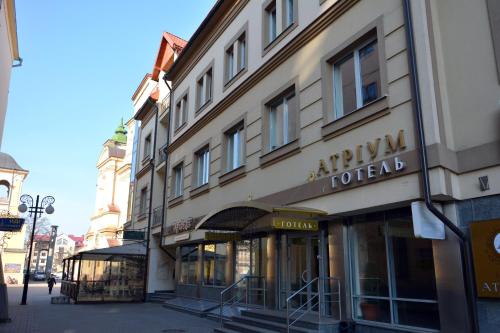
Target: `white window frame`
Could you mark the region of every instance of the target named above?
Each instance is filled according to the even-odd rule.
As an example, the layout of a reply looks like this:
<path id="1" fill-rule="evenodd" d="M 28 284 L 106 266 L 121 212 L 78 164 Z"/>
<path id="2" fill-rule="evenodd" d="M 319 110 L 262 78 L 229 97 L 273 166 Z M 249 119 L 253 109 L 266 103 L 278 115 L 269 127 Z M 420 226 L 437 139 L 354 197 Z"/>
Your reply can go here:
<path id="1" fill-rule="evenodd" d="M 174 175 L 173 186 L 173 198 L 177 198 L 183 195 L 183 187 L 184 179 L 183 172 L 184 166 L 183 168 L 183 163 L 179 163 L 181 164 L 176 165 L 173 170 L 174 170 L 173 177 Z"/>
<path id="2" fill-rule="evenodd" d="M 334 63 L 332 67 L 332 76 L 333 88 L 332 95 L 334 103 L 333 104 L 333 113 L 334 119 L 339 119 L 347 115 L 343 109 L 342 80 L 339 69 L 339 64 L 343 64 L 344 60 L 352 56 L 354 60 L 354 70 L 356 98 L 356 109 L 348 113 L 349 114 L 363 107 L 362 85 L 361 66 L 360 62 L 359 51 L 376 40 L 377 44 L 376 47 L 378 47 L 378 41 L 377 37 L 373 37 L 352 50 L 339 60 Z M 379 76 L 381 71 L 379 67 Z"/>
<path id="3" fill-rule="evenodd" d="M 286 28 L 290 26 L 294 23 L 294 17 L 296 8 L 294 8 L 294 0 L 285 0 L 286 2 L 285 6 L 286 6 Z"/>
<path id="4" fill-rule="evenodd" d="M 199 109 L 206 105 L 207 103 L 211 101 L 212 97 L 213 77 L 213 71 L 210 67 L 197 82 L 197 104 L 198 102 L 197 108 Z"/>
<path id="5" fill-rule="evenodd" d="M 203 185 L 208 184 L 209 180 L 210 160 L 210 155 L 209 146 L 200 150 L 196 154 L 196 182 L 198 187 Z"/>
<path id="6" fill-rule="evenodd" d="M 244 137 L 243 133 L 244 130 L 243 126 L 237 126 L 234 130 L 227 132 L 226 137 L 226 172 L 234 170 L 240 167 L 244 164 L 243 161 L 243 153 Z"/>
<path id="7" fill-rule="evenodd" d="M 278 149 L 280 147 L 290 143 L 289 133 L 289 107 L 288 102 L 291 97 L 295 97 L 295 92 L 285 94 L 285 95 L 279 99 L 280 103 L 271 103 L 269 106 L 269 145 L 268 149 L 271 151 Z M 283 114 L 281 123 L 278 122 L 278 115 L 277 106 L 282 104 L 283 108 Z M 281 127 L 282 133 L 282 137 L 280 138 L 277 137 L 277 131 L 278 127 Z M 278 145 L 278 139 L 282 139 L 283 143 Z"/>

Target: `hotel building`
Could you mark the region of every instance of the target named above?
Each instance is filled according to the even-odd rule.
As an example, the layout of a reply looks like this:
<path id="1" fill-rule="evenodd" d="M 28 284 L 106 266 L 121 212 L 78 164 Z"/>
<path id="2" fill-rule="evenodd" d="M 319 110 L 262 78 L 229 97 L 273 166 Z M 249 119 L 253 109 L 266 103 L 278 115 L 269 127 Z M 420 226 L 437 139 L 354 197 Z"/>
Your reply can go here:
<path id="1" fill-rule="evenodd" d="M 357 332 L 461 332 L 497 332 L 500 309 L 500 130 L 500 49 L 499 2 L 492 0 L 461 1 L 351 0 L 268 0 L 262 1 L 218 0 L 166 74 L 165 81 L 171 82 L 165 190 L 147 192 L 162 207 L 166 203 L 160 230 L 155 243 L 149 244 L 175 254 L 175 281 L 162 284 L 149 276 L 147 293 L 174 288 L 177 297 L 219 303 L 223 289 L 230 293 L 244 282 L 256 293 L 241 299 L 282 313 L 290 318 L 296 308 L 336 321 L 355 322 Z M 225 329 L 241 331 L 238 320 L 226 323 Z M 150 255 L 149 270 L 158 267 Z"/>

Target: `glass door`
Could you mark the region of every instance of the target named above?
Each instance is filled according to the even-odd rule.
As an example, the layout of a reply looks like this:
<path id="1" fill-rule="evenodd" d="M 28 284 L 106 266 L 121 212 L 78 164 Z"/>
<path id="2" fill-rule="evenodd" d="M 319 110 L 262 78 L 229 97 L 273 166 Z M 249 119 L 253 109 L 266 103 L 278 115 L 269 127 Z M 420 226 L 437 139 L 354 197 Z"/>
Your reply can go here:
<path id="1" fill-rule="evenodd" d="M 320 272 L 319 253 L 319 240 L 317 235 L 307 235 L 301 234 L 299 235 L 290 235 L 286 236 L 286 247 L 282 246 L 282 265 L 280 282 L 281 286 L 281 305 L 283 309 L 286 308 L 286 298 L 296 292 L 300 290 L 312 280 L 319 277 Z M 313 283 L 308 287 L 300 292 L 300 294 L 293 299 L 291 303 L 293 308 L 298 308 L 305 304 L 304 310 L 317 310 L 317 306 L 312 306 L 318 301 L 307 302 L 318 293 L 317 284 Z"/>

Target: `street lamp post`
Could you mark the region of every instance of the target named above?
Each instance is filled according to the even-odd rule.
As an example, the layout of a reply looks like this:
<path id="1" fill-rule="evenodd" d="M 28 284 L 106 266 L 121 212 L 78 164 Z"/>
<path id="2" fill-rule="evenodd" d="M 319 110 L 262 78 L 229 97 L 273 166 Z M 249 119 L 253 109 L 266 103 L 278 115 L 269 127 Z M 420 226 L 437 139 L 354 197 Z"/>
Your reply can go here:
<path id="1" fill-rule="evenodd" d="M 39 195 L 36 196 L 36 201 L 33 207 L 33 199 L 30 195 L 22 195 L 20 199 L 21 203 L 18 208 L 19 212 L 24 213 L 29 211 L 29 215 L 34 217 L 33 221 L 28 258 L 27 268 L 25 269 L 23 293 L 22 296 L 21 305 L 26 305 L 27 296 L 29 279 L 32 251 L 34 239 L 37 217 L 41 215 L 44 211 L 48 214 L 52 214 L 54 212 L 54 208 L 52 205 L 55 201 L 54 197 L 50 196 L 45 197 L 40 201 Z"/>

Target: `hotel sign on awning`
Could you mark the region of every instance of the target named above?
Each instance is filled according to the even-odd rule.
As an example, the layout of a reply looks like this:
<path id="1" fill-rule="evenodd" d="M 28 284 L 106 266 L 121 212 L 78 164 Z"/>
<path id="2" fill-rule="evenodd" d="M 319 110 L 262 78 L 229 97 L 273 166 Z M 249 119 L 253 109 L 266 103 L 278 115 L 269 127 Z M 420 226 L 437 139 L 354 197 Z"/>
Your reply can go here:
<path id="1" fill-rule="evenodd" d="M 24 223 L 24 219 L 22 218 L 8 217 L 1 217 L 0 220 L 0 231 L 20 231 Z"/>
<path id="2" fill-rule="evenodd" d="M 309 220 L 296 218 L 286 217 L 273 217 L 272 221 L 272 225 L 274 229 L 292 230 L 305 231 L 318 231 L 318 222 L 313 220 Z"/>
<path id="3" fill-rule="evenodd" d="M 470 227 L 473 252 L 475 274 L 476 276 L 476 289 L 479 297 L 494 298 L 500 298 L 500 220 L 492 220 L 472 223 Z"/>

